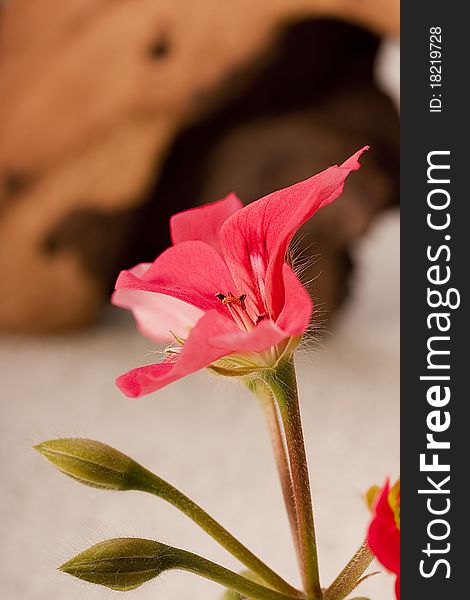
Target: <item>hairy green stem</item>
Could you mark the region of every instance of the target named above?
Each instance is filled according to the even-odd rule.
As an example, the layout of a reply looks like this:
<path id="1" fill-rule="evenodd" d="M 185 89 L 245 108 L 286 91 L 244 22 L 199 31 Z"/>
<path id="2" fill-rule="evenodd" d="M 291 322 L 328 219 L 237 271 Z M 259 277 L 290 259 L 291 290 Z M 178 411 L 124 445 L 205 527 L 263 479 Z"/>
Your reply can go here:
<path id="1" fill-rule="evenodd" d="M 84 581 L 119 591 L 130 591 L 170 570 L 184 570 L 208 579 L 253 600 L 298 600 L 298 596 L 278 592 L 193 553 L 152 540 L 137 538 L 114 538 L 96 544 L 77 555 L 59 567 L 61 571 Z"/>
<path id="2" fill-rule="evenodd" d="M 354 590 L 363 574 L 370 565 L 373 559 L 373 555 L 367 544 L 365 540 L 351 559 L 338 576 L 325 592 L 325 599 L 330 600 L 343 600 Z"/>
<path id="3" fill-rule="evenodd" d="M 141 470 L 137 470 L 134 476 L 135 488 L 156 495 L 169 503 L 186 515 L 250 570 L 258 575 L 266 584 L 282 593 L 295 598 L 302 598 L 303 594 L 288 583 L 263 562 L 197 504 L 173 486 L 141 466 Z"/>
<path id="4" fill-rule="evenodd" d="M 306 584 L 305 589 L 308 598 L 314 600 L 324 598 L 320 583 L 314 521 L 307 461 L 294 365 L 292 359 L 283 363 L 274 373 L 265 374 L 265 380 L 271 389 L 277 401 L 286 437 L 298 523 L 298 528 L 304 576 Z"/>
<path id="5" fill-rule="evenodd" d="M 289 596 L 303 598 L 303 593 L 293 587 L 271 569 L 193 501 L 173 486 L 145 468 L 129 457 L 113 448 L 95 440 L 76 438 L 49 440 L 36 446 L 37 450 L 60 471 L 85 485 L 111 490 L 138 490 L 153 494 L 169 503 L 189 517 L 251 571 L 270 587 Z"/>
<path id="6" fill-rule="evenodd" d="M 171 548 L 169 551 L 169 568 L 180 569 L 188 571 L 211 580 L 254 600 L 298 600 L 298 595 L 294 596 L 272 590 L 267 588 L 206 559 L 192 553 Z"/>
<path id="7" fill-rule="evenodd" d="M 293 541 L 302 576 L 304 577 L 302 566 L 301 552 L 298 527 L 298 521 L 293 490 L 292 477 L 283 434 L 275 401 L 271 389 L 266 385 L 264 381 L 258 381 L 250 387 L 260 401 L 266 420 L 277 468 L 289 523 Z"/>

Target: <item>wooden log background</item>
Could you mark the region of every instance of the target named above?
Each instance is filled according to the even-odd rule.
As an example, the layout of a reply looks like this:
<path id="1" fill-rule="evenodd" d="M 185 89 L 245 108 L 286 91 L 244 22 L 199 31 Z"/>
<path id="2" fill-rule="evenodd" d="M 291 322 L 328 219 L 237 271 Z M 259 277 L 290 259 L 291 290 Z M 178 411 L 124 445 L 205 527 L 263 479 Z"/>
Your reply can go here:
<path id="1" fill-rule="evenodd" d="M 397 117 L 390 102 L 374 87 L 372 71 L 379 35 L 398 33 L 399 16 L 397 0 L 239 0 L 230 3 L 216 0 L 11 0 L 0 5 L 0 329 L 25 332 L 63 331 L 96 320 L 118 266 L 141 257 L 151 260 L 165 240 L 168 214 L 197 201 L 213 200 L 234 188 L 247 202 L 278 186 L 293 182 L 341 159 L 367 134 L 377 145 L 377 157 L 370 159 L 369 176 L 357 180 L 348 210 L 327 213 L 312 227 L 331 274 L 324 291 L 316 292 L 332 308 L 340 301 L 342 276 L 347 269 L 347 249 L 379 210 L 396 202 L 397 146 Z M 326 93 L 277 111 L 249 110 L 242 119 L 233 115 L 238 97 L 260 99 L 256 92 L 264 73 L 269 72 L 289 28 L 312 18 L 333 17 L 361 25 L 375 34 L 328 21 L 326 32 L 340 31 L 337 46 L 316 45 L 317 54 L 293 57 L 314 66 L 312 73 L 323 76 Z M 347 63 L 351 78 L 341 66 L 349 51 L 344 40 L 362 38 L 356 64 Z M 276 76 L 288 78 L 281 88 L 288 91 L 289 68 Z M 205 132 L 210 131 L 208 144 L 199 144 Z M 246 161 L 248 148 L 258 159 Z M 342 55 L 334 55 L 343 39 Z M 343 73 L 341 82 L 336 81 L 338 70 Z M 266 164 L 272 165 L 267 178 Z M 325 232 L 335 230 L 333 238 Z"/>

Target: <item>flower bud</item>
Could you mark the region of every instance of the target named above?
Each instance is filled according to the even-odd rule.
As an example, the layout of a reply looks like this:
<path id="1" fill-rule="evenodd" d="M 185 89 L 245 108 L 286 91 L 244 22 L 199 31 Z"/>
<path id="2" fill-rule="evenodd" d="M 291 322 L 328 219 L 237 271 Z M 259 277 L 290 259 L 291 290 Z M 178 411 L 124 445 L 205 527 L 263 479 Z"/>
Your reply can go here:
<path id="1" fill-rule="evenodd" d="M 63 473 L 88 486 L 104 489 L 117 490 L 125 490 L 132 489 L 135 473 L 141 470 L 140 466 L 132 459 L 111 447 L 97 441 L 79 438 L 70 438 L 46 441 L 34 447 L 57 468 Z"/>
<path id="2" fill-rule="evenodd" d="M 303 594 L 295 591 L 294 595 L 286 595 L 256 583 L 196 554 L 151 540 L 135 538 L 116 538 L 99 543 L 79 554 L 58 568 L 64 572 L 87 582 L 107 587 L 119 591 L 128 591 L 136 588 L 167 570 L 178 569 L 206 578 L 234 591 L 242 598 L 251 598 L 258 600 L 298 600 Z"/>
<path id="3" fill-rule="evenodd" d="M 59 570 L 87 582 L 104 586 L 119 591 L 128 591 L 136 588 L 156 577 L 170 566 L 166 557 L 167 551 L 167 546 L 151 540 L 135 538 L 116 538 L 99 543 L 82 552 L 61 566 Z"/>

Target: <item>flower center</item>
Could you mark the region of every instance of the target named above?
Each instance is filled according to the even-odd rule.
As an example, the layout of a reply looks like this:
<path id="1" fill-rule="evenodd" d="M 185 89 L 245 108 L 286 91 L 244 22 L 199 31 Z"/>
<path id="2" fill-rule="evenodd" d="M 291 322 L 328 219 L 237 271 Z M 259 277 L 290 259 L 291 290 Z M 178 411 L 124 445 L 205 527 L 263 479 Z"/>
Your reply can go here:
<path id="1" fill-rule="evenodd" d="M 254 319 L 248 312 L 246 304 L 246 294 L 242 294 L 241 296 L 235 296 L 230 290 L 226 295 L 222 293 L 217 293 L 215 296 L 221 301 L 222 305 L 226 306 L 235 323 L 243 330 L 247 331 L 252 329 L 261 321 L 267 318 L 267 314 L 258 315 Z"/>

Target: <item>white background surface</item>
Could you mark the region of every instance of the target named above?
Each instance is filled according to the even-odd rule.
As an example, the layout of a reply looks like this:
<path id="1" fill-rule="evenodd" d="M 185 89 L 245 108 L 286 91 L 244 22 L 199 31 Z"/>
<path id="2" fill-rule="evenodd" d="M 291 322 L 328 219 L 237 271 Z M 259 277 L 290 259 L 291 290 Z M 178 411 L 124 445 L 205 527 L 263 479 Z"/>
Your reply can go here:
<path id="1" fill-rule="evenodd" d="M 54 471 L 30 446 L 47 438 L 77 436 L 95 438 L 121 449 L 190 495 L 281 574 L 295 582 L 299 581 L 267 434 L 257 402 L 238 385 L 201 372 L 140 401 L 125 399 L 113 385 L 115 375 L 150 360 L 152 343 L 140 337 L 125 314 L 112 312 L 105 323 L 93 330 L 65 338 L 46 339 L 6 338 L 0 342 L 2 386 L 0 533 L 1 542 L 0 593 L 7 600 L 100 600 L 119 597 L 117 593 L 83 584 L 54 570 L 57 565 L 91 544 L 110 536 L 139 535 L 190 549 L 233 568 L 240 568 L 234 560 L 174 509 L 156 498 L 133 492 L 114 493 L 88 489 Z M 361 495 L 372 483 L 380 483 L 386 475 L 398 476 L 399 414 L 398 332 L 399 324 L 399 233 L 397 213 L 382 218 L 356 250 L 358 264 L 351 302 L 323 341 L 322 348 L 299 357 L 298 370 L 314 496 L 323 584 L 328 584 L 362 542 L 369 516 Z M 143 600 L 209 600 L 221 596 L 220 587 L 187 574 L 170 573 L 125 597 Z M 392 600 L 393 578 L 383 573 L 366 582 L 357 593 L 375 600 Z"/>

